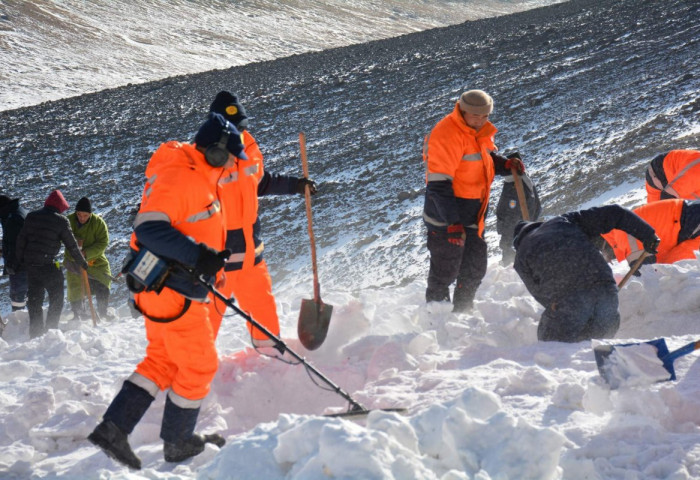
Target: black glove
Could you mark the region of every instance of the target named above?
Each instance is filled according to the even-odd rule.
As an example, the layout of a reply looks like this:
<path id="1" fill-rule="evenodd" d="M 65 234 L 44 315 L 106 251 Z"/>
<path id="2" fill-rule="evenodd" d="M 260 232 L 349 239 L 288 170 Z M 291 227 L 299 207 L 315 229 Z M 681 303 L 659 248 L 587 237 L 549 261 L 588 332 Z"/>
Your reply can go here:
<path id="1" fill-rule="evenodd" d="M 655 256 L 658 252 L 658 247 L 660 243 L 660 238 L 656 235 L 652 235 L 654 236 L 644 240 L 643 244 L 644 250 L 648 253 Z"/>
<path id="2" fill-rule="evenodd" d="M 305 194 L 305 186 L 308 185 L 310 194 L 312 195 L 316 194 L 317 190 L 316 184 L 313 180 L 303 177 L 298 179 L 295 189 L 296 193 L 301 194 Z"/>
<path id="3" fill-rule="evenodd" d="M 195 273 L 210 277 L 215 276 L 218 271 L 224 266 L 226 260 L 231 254 L 230 250 L 226 249 L 219 252 L 202 243 L 198 244 L 200 252 L 195 267 Z"/>

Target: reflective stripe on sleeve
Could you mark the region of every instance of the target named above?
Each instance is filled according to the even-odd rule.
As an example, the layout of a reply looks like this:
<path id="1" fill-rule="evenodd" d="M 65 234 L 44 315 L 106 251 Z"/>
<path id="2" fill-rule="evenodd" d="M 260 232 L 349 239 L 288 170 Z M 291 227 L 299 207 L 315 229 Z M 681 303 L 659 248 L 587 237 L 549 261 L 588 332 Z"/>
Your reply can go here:
<path id="1" fill-rule="evenodd" d="M 199 221 L 208 219 L 221 210 L 221 208 L 219 200 L 215 200 L 203 211 L 195 214 L 187 218 L 184 222 L 190 223 L 194 223 Z"/>
<path id="2" fill-rule="evenodd" d="M 700 158 L 698 158 L 689 163 L 670 181 L 666 187 L 662 189 L 664 191 L 668 194 L 676 198 L 681 198 L 680 194 L 671 186 L 686 174 L 688 170 L 700 163 Z M 652 178 L 653 180 L 658 181 L 653 175 Z M 648 168 L 651 170 L 651 167 Z"/>
<path id="3" fill-rule="evenodd" d="M 135 228 L 141 224 L 150 221 L 163 221 L 171 223 L 169 216 L 163 212 L 154 211 L 148 212 L 138 213 L 134 221 L 133 228 Z"/>
<path id="4" fill-rule="evenodd" d="M 239 253 L 234 253 L 227 258 L 225 263 L 238 263 L 243 262 L 245 257 L 245 252 Z M 261 242 L 255 249 L 254 253 L 256 258 L 257 257 L 264 252 L 264 242 Z"/>
<path id="5" fill-rule="evenodd" d="M 627 239 L 629 246 L 630 250 L 630 254 L 627 256 L 626 260 L 631 264 L 635 262 L 642 254 L 644 251 L 643 249 L 639 249 L 637 245 L 637 238 L 631 235 L 632 234 L 627 234 Z"/>

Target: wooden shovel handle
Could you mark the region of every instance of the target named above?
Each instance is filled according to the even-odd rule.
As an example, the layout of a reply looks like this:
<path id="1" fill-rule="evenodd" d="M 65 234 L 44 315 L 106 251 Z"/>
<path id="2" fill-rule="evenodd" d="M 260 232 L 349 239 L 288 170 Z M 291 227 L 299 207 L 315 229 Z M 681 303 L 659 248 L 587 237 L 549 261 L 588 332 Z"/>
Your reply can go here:
<path id="1" fill-rule="evenodd" d="M 88 299 L 88 302 L 90 307 L 93 326 L 97 326 L 97 316 L 92 299 L 91 291 L 89 283 L 88 275 L 86 270 L 81 268 L 81 271 L 83 286 Z"/>
<path id="2" fill-rule="evenodd" d="M 314 299 L 316 303 L 321 302 L 320 293 L 320 286 L 318 278 L 315 239 L 313 232 L 312 223 L 311 196 L 308 183 L 305 187 L 305 198 L 307 219 L 308 231 L 310 242 L 312 262 L 312 267 L 314 287 Z M 299 136 L 300 149 L 304 178 L 308 179 L 308 164 L 306 150 L 305 134 L 300 131 Z"/>
<path id="3" fill-rule="evenodd" d="M 527 202 L 525 196 L 523 184 L 520 175 L 515 167 L 511 167 L 511 172 L 513 177 L 516 190 L 523 220 L 528 221 L 530 220 L 529 212 L 527 206 Z"/>
<path id="4" fill-rule="evenodd" d="M 621 289 L 627 282 L 631 277 L 641 266 L 646 257 L 650 255 L 647 251 L 643 251 L 642 255 L 638 258 L 625 276 L 618 285 L 618 289 Z"/>

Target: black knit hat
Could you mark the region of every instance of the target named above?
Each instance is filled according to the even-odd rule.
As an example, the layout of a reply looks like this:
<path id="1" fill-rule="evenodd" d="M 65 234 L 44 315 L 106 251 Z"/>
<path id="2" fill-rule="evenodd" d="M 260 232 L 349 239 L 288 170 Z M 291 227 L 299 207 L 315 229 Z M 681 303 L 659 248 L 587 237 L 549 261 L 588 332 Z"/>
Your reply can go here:
<path id="1" fill-rule="evenodd" d="M 77 212 L 81 212 L 92 213 L 92 209 L 91 204 L 88 198 L 87 197 L 83 197 L 77 202 L 75 210 Z"/>
<path id="2" fill-rule="evenodd" d="M 226 120 L 221 114 L 211 112 L 206 122 L 200 128 L 196 134 L 194 139 L 195 145 L 206 148 L 220 141 L 224 132 L 229 132 L 226 148 L 229 152 L 240 159 L 247 160 L 248 158 L 245 152 L 241 134 L 232 123 Z"/>
<path id="3" fill-rule="evenodd" d="M 5 195 L 0 195 L 0 208 L 1 208 L 5 206 L 11 202 L 11 198 Z"/>
<path id="4" fill-rule="evenodd" d="M 237 96 L 227 91 L 221 91 L 216 96 L 210 107 L 210 112 L 214 112 L 223 115 L 225 119 L 229 121 L 240 131 L 245 130 L 248 126 L 248 118 L 244 108 L 240 103 Z"/>

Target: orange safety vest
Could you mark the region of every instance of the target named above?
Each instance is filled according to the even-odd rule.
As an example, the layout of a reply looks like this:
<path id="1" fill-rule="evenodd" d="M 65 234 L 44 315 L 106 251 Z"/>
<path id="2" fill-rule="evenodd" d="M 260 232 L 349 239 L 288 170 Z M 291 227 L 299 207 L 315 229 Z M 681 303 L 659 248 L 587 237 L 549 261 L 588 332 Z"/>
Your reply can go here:
<path id="1" fill-rule="evenodd" d="M 682 210 L 685 200 L 679 199 L 668 199 L 646 204 L 633 210 L 633 212 L 643 219 L 653 227 L 661 241 L 658 247 L 657 263 L 672 263 L 680 259 L 679 255 L 687 254 L 685 247 L 677 250 L 672 254 L 668 254 L 679 245 L 677 241 L 681 226 L 680 222 Z M 634 237 L 619 229 L 615 229 L 602 235 L 612 248 L 618 261 L 626 260 L 631 263 L 638 259 L 644 249 L 641 242 Z M 685 244 L 688 242 L 695 243 L 695 239 L 681 243 Z M 691 256 L 682 258 L 695 258 L 693 253 Z"/>
<path id="2" fill-rule="evenodd" d="M 498 129 L 488 121 L 478 132 L 466 124 L 457 102 L 454 109 L 437 124 L 426 138 L 424 143 L 423 158 L 426 164 L 426 182 L 446 180 L 451 180 L 455 197 L 469 199 L 478 199 L 481 203 L 481 209 L 479 213 L 479 233 L 482 234 L 484 227 L 484 220 L 492 183 L 495 175 L 494 163 L 490 153 L 496 150 L 494 139 Z"/>
<path id="3" fill-rule="evenodd" d="M 263 156 L 253 136 L 246 130 L 242 133 L 245 152 L 249 160 L 236 159 L 236 164 L 226 171 L 221 181 L 223 202 L 226 206 L 226 229 L 231 232 L 242 230 L 245 241 L 245 247 L 233 248 L 229 262 L 243 262 L 243 269 L 248 269 L 254 266 L 256 256 L 260 255 L 264 249 L 264 244 L 261 240 L 257 246 L 253 237 L 253 227 L 258 217 L 258 185 L 264 174 Z"/>
<path id="4" fill-rule="evenodd" d="M 649 166 L 647 172 L 652 184 L 647 183 L 646 187 L 648 195 L 648 202 L 657 201 L 661 199 L 661 193 L 664 192 L 672 197 L 681 199 L 694 200 L 700 199 L 700 151 L 696 150 L 672 150 L 663 158 L 663 169 L 667 182 L 665 185 L 658 177 L 651 166 Z"/>

